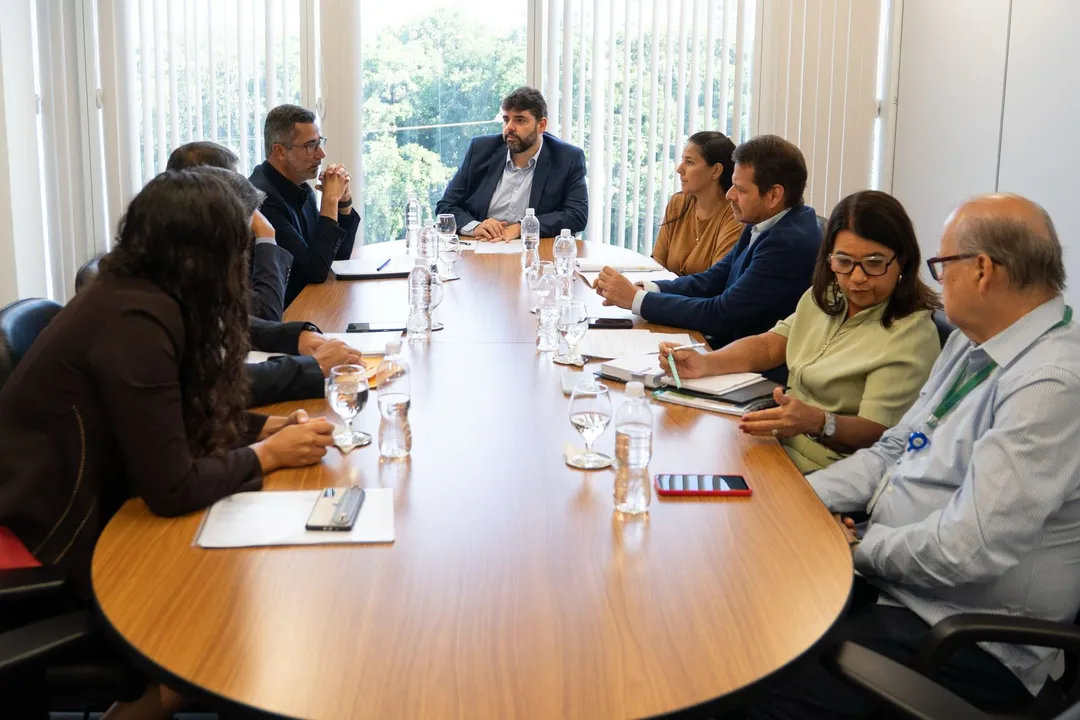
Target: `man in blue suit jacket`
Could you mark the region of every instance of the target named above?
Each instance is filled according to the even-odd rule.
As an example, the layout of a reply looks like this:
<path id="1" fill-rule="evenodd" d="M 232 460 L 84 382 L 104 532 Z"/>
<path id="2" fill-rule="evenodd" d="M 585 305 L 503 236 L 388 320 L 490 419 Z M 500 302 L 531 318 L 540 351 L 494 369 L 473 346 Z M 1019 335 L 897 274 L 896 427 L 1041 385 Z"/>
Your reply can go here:
<path id="1" fill-rule="evenodd" d="M 793 313 L 802 294 L 810 285 L 822 237 L 814 209 L 801 204 L 808 174 L 803 156 L 796 146 L 775 135 L 757 136 L 738 146 L 733 154 L 734 166 L 732 186 L 727 195 L 736 218 L 747 225 L 734 249 L 707 271 L 676 279 L 647 284 L 640 289 L 612 268 L 605 268 L 597 282 L 597 292 L 605 298 L 605 304 L 630 309 L 650 322 L 699 331 L 708 336 L 714 349 L 737 339 L 769 331 L 777 321 Z"/>
<path id="2" fill-rule="evenodd" d="M 576 233 L 586 228 L 588 213 L 585 158 L 582 150 L 545 132 L 547 107 L 542 94 L 533 88 L 524 87 L 516 90 L 503 100 L 502 109 L 503 130 L 501 134 L 476 137 L 472 140 L 461 165 L 437 205 L 437 213 L 454 213 L 459 232 L 485 240 L 510 240 L 520 236 L 520 221 L 527 208 L 533 208 L 539 220 L 541 237 L 552 237 L 565 227 Z"/>

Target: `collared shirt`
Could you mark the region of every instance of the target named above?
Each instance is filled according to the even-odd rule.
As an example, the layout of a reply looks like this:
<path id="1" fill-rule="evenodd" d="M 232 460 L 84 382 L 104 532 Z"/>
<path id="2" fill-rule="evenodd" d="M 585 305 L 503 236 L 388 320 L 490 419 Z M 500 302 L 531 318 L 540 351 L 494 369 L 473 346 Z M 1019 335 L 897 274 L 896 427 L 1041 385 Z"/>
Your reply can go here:
<path id="1" fill-rule="evenodd" d="M 1072 623 L 1080 606 L 1080 417 L 1074 402 L 1080 394 L 1080 328 L 1074 323 L 1055 328 L 1065 314 L 1064 299 L 1058 295 L 979 346 L 958 331 L 950 338 L 913 408 L 877 444 L 807 478 L 824 503 L 834 512 L 871 511 L 870 525 L 854 553 L 855 568 L 931 625 L 957 613 L 985 612 Z M 990 643 L 981 646 L 1008 667 L 1034 695 L 1042 687 L 1055 659 L 1056 650 Z M 961 372 L 968 377 L 992 361 L 998 364 L 989 377 L 959 402 L 933 429 L 929 420 Z M 908 449 L 913 432 L 925 433 L 930 443 L 919 451 Z"/>
<path id="2" fill-rule="evenodd" d="M 529 160 L 524 168 L 518 168 L 513 162 L 512 154 L 508 148 L 502 175 L 490 201 L 488 212 L 488 218 L 506 222 L 510 224 L 518 223 L 523 217 L 528 206 L 535 169 L 543 144 L 542 136 L 539 137 L 537 151 Z M 480 222 L 474 220 L 462 228 L 462 234 L 471 235 Z"/>
<path id="3" fill-rule="evenodd" d="M 845 303 L 839 315 L 829 315 L 815 303 L 812 289 L 807 289 L 792 316 L 778 322 L 771 332 L 787 338 L 786 361 L 789 371 L 789 395 L 811 405 L 839 415 L 858 416 L 887 427 L 895 425 L 915 402 L 940 352 L 940 339 L 929 311 L 921 310 L 894 320 L 888 328 L 883 326 L 882 319 L 888 304 L 887 300 L 848 317 Z M 781 441 L 788 454 L 802 473 L 817 471 L 843 458 L 845 454 L 800 434 Z"/>
<path id="4" fill-rule="evenodd" d="M 753 226 L 751 232 L 750 240 L 747 246 L 747 251 L 751 248 L 759 235 L 777 224 L 783 217 L 787 215 L 791 208 L 785 208 L 785 209 L 773 216 Z M 641 314 L 641 307 L 647 292 L 659 292 L 659 286 L 654 282 L 648 281 L 645 282 L 642 290 L 637 291 L 633 300 L 631 309 L 634 314 L 640 316 Z"/>

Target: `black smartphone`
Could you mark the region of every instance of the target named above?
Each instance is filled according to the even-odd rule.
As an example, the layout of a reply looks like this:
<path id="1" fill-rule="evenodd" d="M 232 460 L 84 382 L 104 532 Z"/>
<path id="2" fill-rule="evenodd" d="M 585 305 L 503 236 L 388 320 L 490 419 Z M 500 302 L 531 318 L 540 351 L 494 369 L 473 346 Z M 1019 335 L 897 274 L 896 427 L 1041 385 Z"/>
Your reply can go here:
<path id="1" fill-rule="evenodd" d="M 349 323 L 347 327 L 347 332 L 353 333 L 376 332 L 405 332 L 407 328 L 405 322 L 361 322 L 359 323 Z"/>
<path id="2" fill-rule="evenodd" d="M 594 318 L 589 320 L 589 329 L 633 329 L 633 321 L 629 318 Z"/>
<path id="3" fill-rule="evenodd" d="M 655 478 L 658 495 L 723 496 L 751 496 L 751 490 L 744 477 L 737 475 L 693 474 L 659 474 Z"/>

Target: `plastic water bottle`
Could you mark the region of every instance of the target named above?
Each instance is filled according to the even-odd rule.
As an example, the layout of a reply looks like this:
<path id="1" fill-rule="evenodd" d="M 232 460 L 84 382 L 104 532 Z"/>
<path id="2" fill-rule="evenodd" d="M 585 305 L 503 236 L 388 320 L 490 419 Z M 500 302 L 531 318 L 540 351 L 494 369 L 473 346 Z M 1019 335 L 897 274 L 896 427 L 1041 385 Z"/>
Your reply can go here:
<path id="1" fill-rule="evenodd" d="M 411 250 L 417 243 L 421 226 L 421 207 L 419 202 L 415 195 L 411 195 L 406 205 L 405 214 L 405 245 L 406 254 L 409 254 Z"/>
<path id="2" fill-rule="evenodd" d="M 527 208 L 525 215 L 521 222 L 521 234 L 523 242 L 522 265 L 522 270 L 526 270 L 534 263 L 539 261 L 540 225 L 533 208 Z"/>
<path id="3" fill-rule="evenodd" d="M 410 343 L 417 342 L 426 343 L 430 340 L 431 326 L 430 306 L 431 302 L 431 274 L 428 268 L 428 260 L 424 257 L 416 257 L 414 268 L 409 274 L 410 311 L 407 326 L 407 338 Z"/>
<path id="4" fill-rule="evenodd" d="M 424 259 L 428 262 L 429 273 L 433 262 L 432 258 L 437 258 L 438 250 L 438 234 L 433 224 L 424 224 L 419 232 L 416 248 L 416 257 Z"/>
<path id="5" fill-rule="evenodd" d="M 412 438 L 408 415 L 411 399 L 409 366 L 401 355 L 401 342 L 396 340 L 386 343 L 386 354 L 377 369 L 376 383 L 378 406 L 381 418 L 378 438 L 380 457 L 395 459 L 407 457 L 410 453 Z"/>
<path id="6" fill-rule="evenodd" d="M 557 300 L 558 282 L 552 265 L 544 265 L 543 273 L 534 290 L 537 300 L 537 350 L 543 352 L 552 352 L 558 350 L 558 336 L 557 332 L 558 308 Z"/>
<path id="7" fill-rule="evenodd" d="M 651 445 L 653 422 L 652 413 L 645 395 L 643 383 L 631 382 L 626 385 L 627 399 L 618 409 L 615 416 L 616 444 L 614 499 L 616 510 L 622 513 L 635 515 L 647 512 L 651 501 L 651 487 L 649 478 L 648 465 L 651 455 Z"/>
<path id="8" fill-rule="evenodd" d="M 569 229 L 562 229 L 553 246 L 555 273 L 559 282 L 559 297 L 569 298 L 572 294 L 573 275 L 577 253 L 577 245 Z"/>

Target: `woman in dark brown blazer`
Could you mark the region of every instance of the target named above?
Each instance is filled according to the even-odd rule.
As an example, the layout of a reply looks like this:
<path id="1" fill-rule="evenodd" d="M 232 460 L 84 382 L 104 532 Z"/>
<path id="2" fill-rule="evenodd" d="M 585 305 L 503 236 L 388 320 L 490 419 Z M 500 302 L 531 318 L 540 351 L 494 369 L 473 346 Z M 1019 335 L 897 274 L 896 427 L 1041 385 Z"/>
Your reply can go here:
<path id="1" fill-rule="evenodd" d="M 248 348 L 247 292 L 250 213 L 219 168 L 166 172 L 152 180 L 132 201 L 121 224 L 118 246 L 102 261 L 99 280 L 73 299 L 42 333 L 0 391 L 0 524 L 14 532 L 40 562 L 66 567 L 77 590 L 88 597 L 91 553 L 97 537 L 114 512 L 129 498 L 140 497 L 156 515 L 174 516 L 196 511 L 233 492 L 260 489 L 264 472 L 318 462 L 332 442 L 332 426 L 326 419 L 308 419 L 303 413 L 271 418 L 244 413 L 248 390 L 243 365 Z M 129 715 L 119 706 L 109 717 L 148 717 L 175 709 L 176 697 L 162 689 L 150 689 L 138 714 Z"/>

